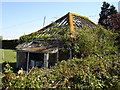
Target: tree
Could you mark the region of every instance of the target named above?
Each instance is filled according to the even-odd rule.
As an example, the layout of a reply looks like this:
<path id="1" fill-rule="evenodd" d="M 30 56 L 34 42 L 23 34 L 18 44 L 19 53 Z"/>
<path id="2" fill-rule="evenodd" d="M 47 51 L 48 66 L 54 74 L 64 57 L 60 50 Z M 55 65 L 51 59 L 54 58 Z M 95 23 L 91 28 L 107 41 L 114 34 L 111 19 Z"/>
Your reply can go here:
<path id="1" fill-rule="evenodd" d="M 106 19 L 106 22 L 110 23 L 109 24 L 108 29 L 112 30 L 116 33 L 120 33 L 120 14 L 114 14 L 112 15 Z"/>
<path id="2" fill-rule="evenodd" d="M 118 35 L 116 39 L 117 41 L 117 45 L 120 50 L 120 14 L 114 14 L 112 15 L 107 19 L 106 20 L 107 23 L 108 21 L 109 25 L 107 28 L 108 29 L 115 33 L 119 34 Z"/>
<path id="3" fill-rule="evenodd" d="M 101 8 L 101 11 L 99 15 L 100 17 L 98 23 L 100 25 L 105 26 L 103 27 L 107 29 L 107 26 L 109 26 L 109 22 L 108 24 L 106 20 L 110 15 L 118 13 L 117 12 L 117 11 L 113 5 L 110 6 L 110 4 L 106 2 L 103 2 L 103 4 Z"/>

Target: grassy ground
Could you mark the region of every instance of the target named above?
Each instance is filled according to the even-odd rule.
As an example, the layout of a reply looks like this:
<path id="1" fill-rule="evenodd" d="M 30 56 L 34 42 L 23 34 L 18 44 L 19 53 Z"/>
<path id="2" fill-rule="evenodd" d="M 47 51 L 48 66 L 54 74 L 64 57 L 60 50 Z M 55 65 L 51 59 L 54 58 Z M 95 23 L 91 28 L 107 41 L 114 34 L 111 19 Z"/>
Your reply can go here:
<path id="1" fill-rule="evenodd" d="M 7 62 L 16 62 L 16 52 L 13 50 L 4 49 L 0 49 L 0 63 Z"/>
<path id="2" fill-rule="evenodd" d="M 11 64 L 9 65 L 12 66 L 14 69 L 16 66 L 16 52 L 14 50 L 4 49 L 0 49 L 0 71 L 3 70 L 3 69 L 6 64 L 7 63 Z"/>

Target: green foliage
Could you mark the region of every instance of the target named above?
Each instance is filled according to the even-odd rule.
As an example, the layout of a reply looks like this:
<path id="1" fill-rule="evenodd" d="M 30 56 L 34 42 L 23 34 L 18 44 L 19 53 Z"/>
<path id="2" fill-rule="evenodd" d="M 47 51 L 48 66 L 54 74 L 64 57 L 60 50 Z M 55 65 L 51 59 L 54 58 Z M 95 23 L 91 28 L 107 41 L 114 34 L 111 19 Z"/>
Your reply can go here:
<path id="1" fill-rule="evenodd" d="M 28 42 L 35 39 L 40 39 L 49 40 L 51 38 L 57 38 L 62 35 L 67 34 L 66 30 L 67 32 L 69 30 L 68 26 L 63 25 L 59 26 L 57 24 L 53 23 L 54 25 L 54 27 L 52 27 L 47 30 L 34 32 L 30 34 L 21 36 L 19 39 L 19 43 Z"/>
<path id="2" fill-rule="evenodd" d="M 18 44 L 18 39 L 13 39 L 15 40 L 2 40 L 2 49 L 15 49 L 15 48 Z"/>
<path id="3" fill-rule="evenodd" d="M 115 34 L 105 29 L 100 26 L 93 27 L 91 28 L 87 26 L 85 26 L 76 30 L 74 31 L 76 32 L 73 32 L 69 29 L 70 28 L 64 25 L 60 26 L 59 27 L 56 23 L 55 26 L 50 28 L 51 29 L 47 31 L 43 31 L 35 32 L 31 34 L 22 36 L 19 41 L 22 42 L 29 41 L 35 39 L 40 39 L 49 40 L 51 38 L 58 38 L 56 39 L 60 42 L 58 43 L 63 43 L 65 47 L 65 49 L 72 49 L 72 50 L 74 54 L 75 57 L 77 54 L 82 55 L 82 54 L 86 56 L 87 55 L 95 53 L 96 54 L 103 54 L 116 53 L 114 52 L 116 48 L 117 47 L 114 47 L 115 40 L 116 36 Z"/>
<path id="4" fill-rule="evenodd" d="M 82 56 L 87 56 L 93 54 L 108 55 L 117 53 L 117 47 L 115 45 L 115 39 L 117 35 L 117 34 L 111 32 L 105 29 L 100 26 L 95 27 L 91 28 L 87 27 L 83 27 L 78 29 L 74 32 L 74 36 L 73 37 L 69 37 L 69 35 L 67 38 L 63 38 L 66 39 L 62 41 L 64 41 L 66 46 L 65 48 L 67 47 L 68 49 L 72 49 L 74 54 L 74 57 L 84 55 Z"/>
<path id="5" fill-rule="evenodd" d="M 108 26 L 108 30 L 111 30 L 113 32 L 118 33 L 118 35 L 116 39 L 117 41 L 117 45 L 120 49 L 120 14 L 118 13 L 119 14 L 114 14 L 109 17 L 106 21 L 111 25 Z"/>
<path id="6" fill-rule="evenodd" d="M 39 39 L 44 38 L 44 40 L 49 40 L 51 38 L 57 38 L 58 41 L 64 45 L 65 50 L 73 49 L 72 50 L 73 56 L 75 57 L 83 55 L 86 56 L 94 53 L 95 54 L 99 54 L 103 55 L 108 54 L 106 55 L 116 53 L 115 51 L 117 50 L 115 46 L 114 45 L 116 36 L 115 33 L 113 33 L 105 29 L 100 26 L 97 26 L 92 28 L 85 26 L 76 30 L 75 31 L 75 32 L 70 31 L 70 29 L 66 26 L 65 25 L 59 26 L 55 24 L 55 26 L 51 28 L 50 29 L 50 30 L 43 32 L 45 31 L 41 32 L 36 32 L 29 35 L 22 36 L 20 39 L 22 41 L 29 41 L 35 39 Z"/>
<path id="7" fill-rule="evenodd" d="M 3 87 L 16 88 L 26 88 L 24 89 L 31 88 L 46 88 L 46 89 L 50 88 L 54 88 L 61 89 L 59 88 L 82 89 L 119 89 L 120 85 L 120 64 L 118 63 L 119 57 L 114 55 L 115 56 L 107 56 L 103 58 L 101 58 L 95 55 L 91 55 L 93 56 L 89 56 L 83 59 L 78 59 L 76 58 L 65 61 L 64 60 L 58 63 L 50 69 L 43 68 L 39 69 L 37 67 L 33 68 L 28 72 L 30 73 L 25 73 L 25 72 L 21 74 L 13 73 L 10 70 L 10 66 L 9 68 L 7 64 L 7 69 L 5 69 L 5 73 L 7 70 L 7 72 L 2 80 L 3 82 Z"/>
<path id="8" fill-rule="evenodd" d="M 110 3 L 104 2 L 103 1 L 103 6 L 102 4 L 100 15 L 99 13 L 100 17 L 98 23 L 100 25 L 104 26 L 104 28 L 105 28 L 108 29 L 106 28 L 110 25 L 109 24 L 106 20 L 110 15 L 118 13 L 117 12 L 117 11 L 114 6 L 109 4 Z"/>
<path id="9" fill-rule="evenodd" d="M 44 32 L 47 37 L 45 40 L 47 40 L 52 37 L 52 38 L 56 38 L 62 43 L 65 45 L 64 48 L 66 50 L 72 49 L 73 53 L 74 53 L 74 57 L 77 57 L 81 55 L 81 58 L 74 58 L 66 61 L 64 60 L 58 63 L 54 66 L 49 69 L 45 68 L 38 69 L 37 67 L 33 68 L 27 73 L 26 72 L 21 70 L 23 72 L 19 73 L 13 73 L 10 69 L 10 67 L 6 66 L 8 68 L 3 72 L 4 74 L 2 80 L 3 84 L 3 88 L 26 88 L 24 89 L 31 88 L 42 88 L 48 89 L 52 88 L 61 89 L 61 88 L 68 89 L 66 88 L 75 89 L 116 89 L 116 90 L 120 88 L 120 65 L 119 60 L 120 60 L 119 56 L 117 52 L 117 47 L 114 45 L 115 43 L 116 34 L 113 33 L 99 26 L 94 28 L 84 27 L 78 29 L 74 32 L 71 32 L 68 27 L 61 26 L 63 27 L 55 27 L 48 31 Z M 23 38 L 23 42 L 24 40 L 26 38 Z"/>

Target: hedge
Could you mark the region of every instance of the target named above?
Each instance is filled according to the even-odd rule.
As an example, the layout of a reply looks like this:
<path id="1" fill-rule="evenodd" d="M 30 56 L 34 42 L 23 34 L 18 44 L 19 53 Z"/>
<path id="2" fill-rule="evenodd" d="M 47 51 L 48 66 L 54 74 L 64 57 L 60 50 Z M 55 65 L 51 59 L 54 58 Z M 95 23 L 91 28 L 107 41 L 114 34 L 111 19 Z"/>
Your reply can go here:
<path id="1" fill-rule="evenodd" d="M 14 40 L 2 40 L 2 49 L 15 49 L 15 48 L 18 44 L 18 40 L 16 39 Z"/>

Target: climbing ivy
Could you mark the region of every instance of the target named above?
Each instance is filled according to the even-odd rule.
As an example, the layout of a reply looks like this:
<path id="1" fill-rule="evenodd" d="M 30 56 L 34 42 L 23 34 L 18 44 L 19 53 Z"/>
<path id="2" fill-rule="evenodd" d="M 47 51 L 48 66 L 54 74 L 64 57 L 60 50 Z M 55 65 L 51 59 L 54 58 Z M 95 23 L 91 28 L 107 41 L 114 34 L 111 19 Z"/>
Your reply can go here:
<path id="1" fill-rule="evenodd" d="M 57 38 L 58 42 L 64 44 L 64 50 L 68 50 L 71 49 L 74 57 L 80 57 L 82 55 L 86 56 L 94 53 L 95 54 L 99 54 L 103 55 L 117 53 L 114 51 L 117 51 L 117 47 L 115 45 L 115 39 L 117 35 L 116 33 L 112 33 L 112 32 L 107 30 L 100 26 L 92 27 L 85 26 L 81 28 L 75 29 L 75 31 L 71 31 L 68 26 L 62 25 L 63 26 L 58 26 L 56 23 L 53 28 L 52 26 L 49 30 L 44 31 L 40 31 L 32 33 L 28 35 L 24 35 L 20 37 L 19 41 L 22 42 L 29 41 L 35 39 L 39 39 L 44 38 L 44 40 L 49 40 L 51 38 Z"/>
<path id="2" fill-rule="evenodd" d="M 56 65 L 49 69 L 44 68 L 38 69 L 37 67 L 33 68 L 27 74 L 26 72 L 21 70 L 21 74 L 20 72 L 16 73 L 14 73 L 11 71 L 11 67 L 7 64 L 4 70 L 4 72 L 2 80 L 2 88 L 5 89 L 11 89 L 22 88 L 26 89 L 31 88 L 52 89 L 92 89 L 90 90 L 94 89 L 103 90 L 101 89 L 109 90 L 107 89 L 114 90 L 118 90 L 120 86 L 120 69 L 119 58 L 117 55 L 111 56 L 106 56 L 102 58 L 101 58 L 96 55 L 92 55 L 85 58 L 78 59 L 76 58 L 65 61 L 64 60 L 56 64 Z"/>
<path id="3" fill-rule="evenodd" d="M 59 41 L 65 43 L 64 50 L 71 49 L 74 53 L 74 57 L 76 58 L 71 59 L 67 60 L 68 61 L 62 60 L 61 62 L 55 63 L 57 64 L 49 69 L 45 68 L 38 69 L 37 67 L 33 68 L 27 73 L 26 72 L 21 70 L 21 73 L 13 73 L 13 71 L 11 71 L 11 67 L 7 64 L 3 72 L 2 80 L 3 84 L 2 82 L 3 89 L 25 88 L 26 89 L 30 88 L 55 89 L 53 88 L 59 89 L 63 88 L 66 89 L 70 88 L 71 89 L 100 89 L 100 90 L 104 89 L 109 90 L 107 89 L 114 90 L 112 89 L 118 90 L 120 87 L 120 64 L 119 59 L 120 61 L 120 56 L 117 51 L 117 47 L 115 46 L 115 42 L 116 34 L 109 31 L 101 27 L 101 26 L 90 28 L 86 26 L 78 29 L 77 28 L 75 32 L 71 32 L 68 27 L 63 27 L 59 28 L 57 27 L 53 28 L 53 26 L 50 31 L 46 31 L 46 35 L 50 37 L 58 38 Z M 26 40 L 30 40 L 28 37 Z M 81 57 L 77 58 L 76 57 L 80 56 Z M 46 41 L 48 38 L 47 36 Z M 25 38 L 22 39 L 25 40 Z"/>

